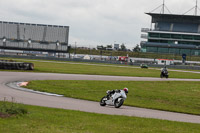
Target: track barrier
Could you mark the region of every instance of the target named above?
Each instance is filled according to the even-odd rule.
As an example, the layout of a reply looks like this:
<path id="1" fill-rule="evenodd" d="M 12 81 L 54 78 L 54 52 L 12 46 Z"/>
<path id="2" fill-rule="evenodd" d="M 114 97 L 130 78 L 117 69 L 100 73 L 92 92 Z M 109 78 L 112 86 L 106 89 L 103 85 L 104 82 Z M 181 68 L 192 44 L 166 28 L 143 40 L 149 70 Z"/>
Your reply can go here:
<path id="1" fill-rule="evenodd" d="M 12 60 L 0 60 L 0 69 L 16 70 L 33 70 L 34 68 L 34 64 L 33 63 L 21 62 L 16 62 Z"/>

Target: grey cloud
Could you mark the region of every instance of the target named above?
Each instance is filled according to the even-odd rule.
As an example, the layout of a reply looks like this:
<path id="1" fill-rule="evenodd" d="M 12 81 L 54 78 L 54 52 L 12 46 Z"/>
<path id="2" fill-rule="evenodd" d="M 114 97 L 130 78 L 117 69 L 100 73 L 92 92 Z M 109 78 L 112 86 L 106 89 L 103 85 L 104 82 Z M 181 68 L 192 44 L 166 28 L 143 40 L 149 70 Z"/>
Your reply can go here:
<path id="1" fill-rule="evenodd" d="M 17 21 L 33 23 L 53 24 L 60 25 L 65 25 L 70 26 L 70 35 L 69 42 L 74 43 L 75 41 L 80 42 L 77 44 L 89 46 L 90 45 L 104 44 L 105 45 L 113 43 L 115 41 L 118 43 L 126 43 L 130 48 L 139 43 L 141 39 L 140 38 L 140 29 L 144 27 L 150 27 L 150 17 L 143 12 L 147 12 L 151 11 L 163 3 L 161 0 L 96 0 L 17 0 L 7 0 L 5 1 L 0 1 L 0 13 L 2 21 Z M 171 12 L 178 14 L 184 13 L 195 5 L 195 0 L 169 0 L 165 2 Z"/>

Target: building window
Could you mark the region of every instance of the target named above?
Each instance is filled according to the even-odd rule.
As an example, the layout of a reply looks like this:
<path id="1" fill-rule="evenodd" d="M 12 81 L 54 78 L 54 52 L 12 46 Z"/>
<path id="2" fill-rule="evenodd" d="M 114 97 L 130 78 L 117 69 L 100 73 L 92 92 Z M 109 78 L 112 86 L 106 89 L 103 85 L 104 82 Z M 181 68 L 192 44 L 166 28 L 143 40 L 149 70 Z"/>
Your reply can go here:
<path id="1" fill-rule="evenodd" d="M 158 52 L 161 53 L 169 53 L 169 49 L 167 48 L 158 48 Z"/>
<path id="2" fill-rule="evenodd" d="M 180 50 L 177 48 L 169 48 L 169 53 L 171 53 L 179 55 L 180 54 Z"/>
<path id="3" fill-rule="evenodd" d="M 193 40 L 193 36 L 189 35 L 183 35 L 183 37 L 182 35 L 183 39 L 189 39 Z"/>
<path id="4" fill-rule="evenodd" d="M 159 43 L 161 41 L 157 40 L 149 39 L 148 42 L 154 42 Z"/>
<path id="5" fill-rule="evenodd" d="M 194 36 L 195 41 L 196 40 L 200 40 L 200 36 Z"/>
<path id="6" fill-rule="evenodd" d="M 191 50 L 189 49 L 180 49 L 180 54 L 184 54 L 189 55 L 191 54 Z"/>
<path id="7" fill-rule="evenodd" d="M 171 38 L 176 39 L 181 39 L 182 37 L 182 35 L 177 34 L 173 34 L 172 33 Z"/>
<path id="8" fill-rule="evenodd" d="M 158 48 L 156 47 L 147 47 L 147 52 L 157 52 L 158 50 Z"/>
<path id="9" fill-rule="evenodd" d="M 171 35 L 169 34 L 160 34 L 160 37 L 163 38 L 171 38 Z"/>
<path id="10" fill-rule="evenodd" d="M 159 34 L 157 33 L 149 33 L 149 37 L 158 37 L 159 39 Z"/>
<path id="11" fill-rule="evenodd" d="M 191 55 L 196 55 L 196 56 L 200 55 L 200 50 L 191 50 Z"/>
<path id="12" fill-rule="evenodd" d="M 147 52 L 147 51 L 146 47 L 142 47 L 141 50 L 143 52 Z"/>

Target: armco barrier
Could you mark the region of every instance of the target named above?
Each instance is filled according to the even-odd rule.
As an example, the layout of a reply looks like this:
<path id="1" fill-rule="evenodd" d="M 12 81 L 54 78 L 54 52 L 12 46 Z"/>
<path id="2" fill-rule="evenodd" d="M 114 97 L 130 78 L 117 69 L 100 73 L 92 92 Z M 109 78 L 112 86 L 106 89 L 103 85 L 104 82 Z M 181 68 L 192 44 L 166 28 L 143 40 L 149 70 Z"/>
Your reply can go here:
<path id="1" fill-rule="evenodd" d="M 99 63 L 112 64 L 130 65 L 136 66 L 140 66 L 140 63 L 128 63 L 126 64 L 119 61 L 109 61 L 93 60 L 88 60 L 80 59 L 74 58 L 76 59 L 62 58 L 50 57 L 46 57 L 30 56 L 25 56 L 9 55 L 0 55 L 0 57 L 16 58 L 28 59 L 32 59 L 47 60 L 65 61 L 69 61 L 82 62 Z M 185 69 L 196 70 L 200 70 L 200 66 L 196 66 L 180 65 L 171 65 L 167 66 L 167 68 L 178 69 Z M 150 67 L 163 68 L 163 65 L 151 64 L 146 64 Z"/>

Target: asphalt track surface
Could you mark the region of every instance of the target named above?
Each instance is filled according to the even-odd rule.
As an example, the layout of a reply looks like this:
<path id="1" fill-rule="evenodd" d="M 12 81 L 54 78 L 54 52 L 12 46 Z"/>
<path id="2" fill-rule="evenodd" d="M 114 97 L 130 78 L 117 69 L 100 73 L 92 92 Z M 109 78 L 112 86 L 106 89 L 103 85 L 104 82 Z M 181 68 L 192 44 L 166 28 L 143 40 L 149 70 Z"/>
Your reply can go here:
<path id="1" fill-rule="evenodd" d="M 25 91 L 22 91 L 8 87 L 7 84 L 13 82 L 21 81 L 40 80 L 96 80 L 119 81 L 200 81 L 200 79 L 171 79 L 173 78 L 167 79 L 154 78 L 142 77 L 134 77 L 112 76 L 89 75 L 71 74 L 64 74 L 44 73 L 40 73 L 18 72 L 0 72 L 0 100 L 3 100 L 5 98 L 10 101 L 13 97 L 16 102 L 25 104 L 41 106 L 57 108 L 75 110 L 86 112 L 105 114 L 114 115 L 135 116 L 140 117 L 160 119 L 174 121 L 194 123 L 200 123 L 200 116 L 178 113 L 148 109 L 134 107 L 124 106 L 118 109 L 109 106 L 101 107 L 98 102 L 89 101 L 70 98 L 64 97 L 60 97 L 44 95 Z"/>

